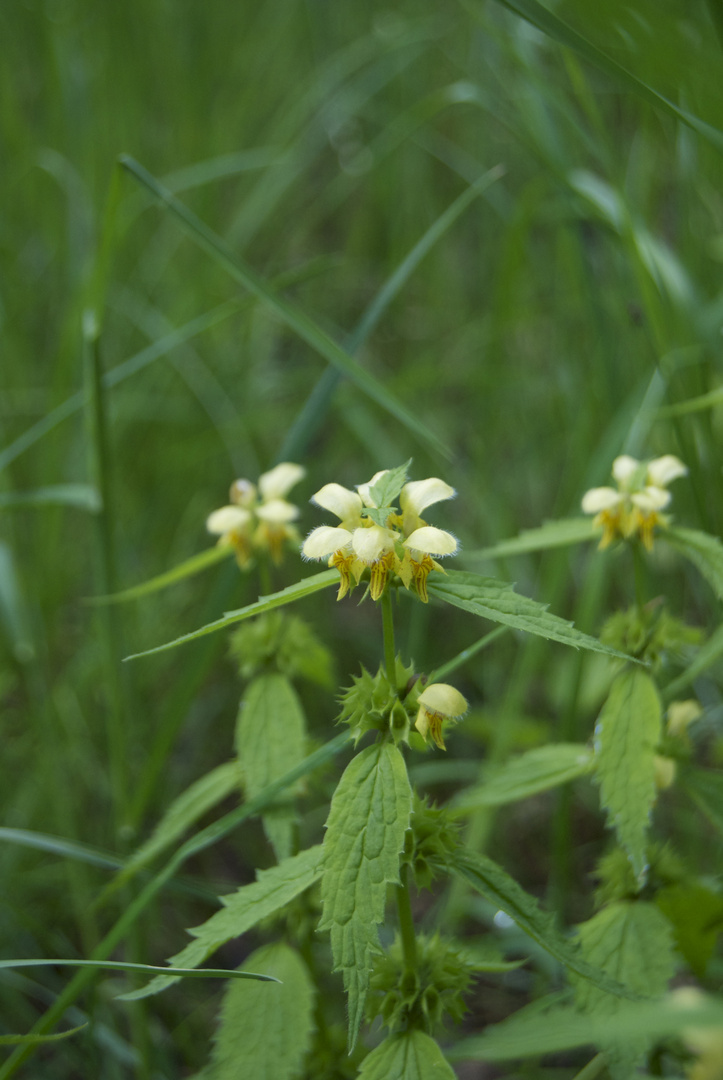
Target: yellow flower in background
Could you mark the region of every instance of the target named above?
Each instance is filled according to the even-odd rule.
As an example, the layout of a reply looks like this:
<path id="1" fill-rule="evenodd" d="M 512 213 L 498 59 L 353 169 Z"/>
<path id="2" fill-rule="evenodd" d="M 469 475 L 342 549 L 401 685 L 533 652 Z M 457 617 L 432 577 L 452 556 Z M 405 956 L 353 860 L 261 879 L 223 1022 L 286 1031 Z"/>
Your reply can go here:
<path id="1" fill-rule="evenodd" d="M 240 569 L 247 569 L 257 552 L 267 552 L 275 563 L 280 563 L 286 543 L 298 544 L 300 537 L 293 524 L 299 515 L 299 508 L 286 500 L 285 495 L 305 476 L 305 470 L 297 464 L 284 462 L 259 477 L 258 487 L 246 479 L 238 479 L 231 485 L 229 497 L 232 503 L 213 512 L 207 519 L 206 526 L 209 532 L 219 537 L 218 545 L 233 546 Z"/>
<path id="2" fill-rule="evenodd" d="M 462 694 L 449 684 L 439 683 L 428 685 L 418 697 L 419 711 L 414 725 L 425 740 L 428 734 L 439 748 L 445 749 L 442 733 L 442 726 L 445 721 L 458 720 L 468 711 L 468 703 Z"/>
<path id="3" fill-rule="evenodd" d="M 583 496 L 582 507 L 584 513 L 595 514 L 594 525 L 604 528 L 600 548 L 605 548 L 617 538 L 628 539 L 637 535 L 648 550 L 652 550 L 654 529 L 659 525 L 667 525 L 670 519 L 661 512 L 670 504 L 671 496 L 666 488 L 672 481 L 688 473 L 686 466 L 675 455 L 666 455 L 648 462 L 641 462 L 628 455 L 621 455 L 613 462 L 612 475 L 617 484 L 617 488 L 605 487 L 591 489 Z"/>
<path id="4" fill-rule="evenodd" d="M 454 497 L 455 490 L 438 478 L 406 483 L 399 494 L 400 513 L 389 512 L 383 525 L 364 512 L 378 510 L 372 494 L 373 488 L 390 470 L 383 470 L 353 491 L 335 483 L 326 484 L 312 498 L 312 502 L 334 514 L 340 521 L 339 526 L 320 526 L 310 533 L 302 546 L 302 556 L 308 559 L 328 559 L 328 565 L 339 570 L 341 577 L 338 599 L 342 599 L 368 569 L 370 594 L 375 601 L 381 596 L 391 574 L 397 574 L 406 588 L 413 587 L 423 601 L 427 602 L 426 578 L 432 569 L 443 570 L 432 556 L 442 557 L 456 553 L 459 543 L 451 533 L 425 524 L 420 513 L 434 503 Z"/>

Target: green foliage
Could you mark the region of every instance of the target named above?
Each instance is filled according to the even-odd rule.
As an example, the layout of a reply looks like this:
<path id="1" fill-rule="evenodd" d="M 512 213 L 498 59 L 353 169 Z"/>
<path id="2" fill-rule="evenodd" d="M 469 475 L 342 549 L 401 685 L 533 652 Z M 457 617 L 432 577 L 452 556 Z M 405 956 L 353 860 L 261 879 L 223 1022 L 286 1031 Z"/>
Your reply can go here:
<path id="1" fill-rule="evenodd" d="M 322 846 L 315 846 L 283 861 L 279 865 L 257 873 L 257 881 L 221 898 L 223 909 L 199 926 L 188 930 L 195 940 L 169 960 L 171 964 L 188 968 L 197 966 L 227 941 L 240 936 L 263 920 L 279 911 L 312 885 L 322 874 Z M 126 996 L 128 1000 L 149 996 L 160 992 L 176 982 L 177 977 L 160 975 L 145 987 Z"/>
<path id="2" fill-rule="evenodd" d="M 327 647 L 323 645 L 310 625 L 299 616 L 277 611 L 260 617 L 240 627 L 230 637 L 230 655 L 238 663 L 241 676 L 248 679 L 268 669 L 277 670 L 291 680 L 300 677 L 328 688 L 332 682 L 332 657 Z"/>
<path id="3" fill-rule="evenodd" d="M 101 504 L 98 491 L 92 486 L 87 484 L 76 483 L 55 485 L 22 492 L 15 492 L 11 494 L 0 493 L 0 510 L 11 509 L 23 507 L 64 506 L 74 507 L 92 513 L 98 513 Z"/>
<path id="4" fill-rule="evenodd" d="M 450 808 L 454 815 L 464 815 L 482 807 L 505 805 L 557 787 L 591 772 L 593 761 L 591 752 L 584 744 L 558 743 L 535 748 L 509 760 L 503 765 L 489 771 L 482 783 L 466 789 L 453 799 Z"/>
<path id="5" fill-rule="evenodd" d="M 643 661 L 656 672 L 670 665 L 670 661 L 683 662 L 693 647 L 700 644 L 703 636 L 700 629 L 688 626 L 680 620 L 675 618 L 663 607 L 655 603 L 640 608 L 636 605 L 612 615 L 605 623 L 600 635 L 600 640 L 609 646 Z"/>
<path id="6" fill-rule="evenodd" d="M 404 957 L 401 941 L 397 936 L 388 950 L 375 959 L 367 1006 L 367 1014 L 370 1021 L 379 1015 L 390 1032 L 415 1028 L 433 1035 L 443 1026 L 447 1017 L 459 1022 L 466 1010 L 464 996 L 469 989 L 474 973 L 478 969 L 475 962 L 451 942 L 435 934 L 431 936 L 419 935 L 416 940 L 417 968 L 411 972 Z"/>
<path id="7" fill-rule="evenodd" d="M 249 685 L 240 706 L 236 728 L 235 745 L 247 799 L 253 799 L 271 783 L 282 777 L 302 761 L 304 756 L 306 735 L 304 713 L 297 694 L 286 676 L 278 673 L 257 676 Z M 289 794 L 277 804 L 269 808 L 263 815 L 264 828 L 279 860 L 283 860 L 291 854 L 295 810 L 288 803 Z"/>
<path id="8" fill-rule="evenodd" d="M 656 796 L 655 783 L 655 752 L 661 736 L 661 705 L 655 684 L 646 672 L 629 668 L 616 677 L 595 727 L 595 763 L 596 777 L 600 785 L 601 802 L 622 846 L 628 854 L 638 882 L 644 884 L 647 869 L 647 833 L 651 811 Z"/>
<path id="9" fill-rule="evenodd" d="M 673 939 L 670 924 L 655 905 L 644 901 L 618 901 L 603 909 L 578 928 L 581 951 L 587 961 L 605 971 L 620 983 L 641 996 L 657 997 L 663 994 L 674 971 Z M 588 982 L 578 981 L 576 989 L 577 1002 L 582 1011 L 599 1015 L 609 1014 L 618 1015 L 624 1008 L 620 999 L 605 993 Z M 647 1039 L 630 1041 L 624 1049 L 612 1048 L 607 1053 L 608 1067 L 614 1080 L 626 1080 L 635 1070 L 636 1064 L 647 1048 Z"/>
<path id="10" fill-rule="evenodd" d="M 656 893 L 655 902 L 672 926 L 676 945 L 696 976 L 702 979 L 719 936 L 723 931 L 723 896 L 700 883 L 688 881 L 670 885 Z"/>
<path id="11" fill-rule="evenodd" d="M 185 560 L 180 564 L 154 577 L 147 581 L 108 596 L 91 598 L 93 603 L 118 603 L 141 598 L 154 593 L 188 578 L 222 561 L 233 554 L 233 547 L 216 545 Z"/>
<path id="12" fill-rule="evenodd" d="M 572 624 L 548 612 L 547 606 L 515 593 L 512 585 L 472 573 L 450 570 L 443 575 L 438 572 L 431 573 L 428 582 L 428 594 L 484 618 L 575 647 L 625 659 L 630 657 L 575 629 Z"/>
<path id="13" fill-rule="evenodd" d="M 446 1061 L 438 1045 L 430 1036 L 419 1030 L 413 1029 L 402 1034 L 392 1035 L 371 1052 L 364 1061 L 359 1073 L 360 1080 L 454 1080 L 454 1072 Z"/>
<path id="14" fill-rule="evenodd" d="M 37 1035 L 31 1034 L 23 1035 L 17 1034 L 0 1036 L 0 1045 L 6 1046 L 17 1045 L 32 1045 L 56 1042 L 72 1036 L 78 1033 L 88 1026 L 86 1023 L 80 1025 L 62 1032 L 50 1035 Z"/>
<path id="15" fill-rule="evenodd" d="M 708 582 L 718 598 L 723 600 L 723 545 L 718 537 L 694 529 L 675 527 L 666 530 L 663 535 L 668 543 L 693 563 Z"/>
<path id="16" fill-rule="evenodd" d="M 206 813 L 239 787 L 241 776 L 239 765 L 235 760 L 221 765 L 196 781 L 172 802 L 151 836 L 131 857 L 113 882 L 113 888 L 117 888 L 130 877 L 169 847 Z"/>
<path id="17" fill-rule="evenodd" d="M 718 832 L 723 836 L 723 770 L 706 769 L 691 767 L 687 767 L 682 772 L 681 781 L 683 788 Z"/>
<path id="18" fill-rule="evenodd" d="M 431 888 L 432 883 L 442 870 L 446 870 L 459 844 L 459 829 L 451 819 L 448 809 L 430 803 L 426 797 L 421 797 L 414 791 L 413 800 L 413 810 L 409 828 L 405 835 L 405 842 L 402 860 L 410 866 L 418 889 Z"/>
<path id="19" fill-rule="evenodd" d="M 409 468 L 412 462 L 411 457 L 404 465 L 391 469 L 371 486 L 369 494 L 374 507 L 365 507 L 362 513 L 373 520 L 376 524 L 382 527 L 386 526 L 389 515 L 396 510 L 399 495 L 408 478 Z"/>
<path id="20" fill-rule="evenodd" d="M 465 879 L 477 891 L 513 919 L 518 926 L 547 952 L 572 972 L 588 981 L 600 990 L 623 997 L 635 996 L 620 983 L 606 975 L 604 971 L 588 963 L 581 955 L 577 947 L 563 936 L 556 927 L 552 915 L 541 908 L 536 899 L 524 891 L 515 880 L 491 859 L 460 847 L 450 862 L 450 869 Z"/>
<path id="21" fill-rule="evenodd" d="M 282 943 L 262 946 L 247 958 L 246 963 L 278 979 L 279 984 L 265 988 L 271 991 L 268 995 L 254 991 L 249 992 L 245 984 L 231 983 L 225 993 L 210 1066 L 204 1074 L 211 1080 L 238 1080 L 241 1062 L 244 1073 L 256 1080 L 293 1080 L 301 1075 L 303 1062 L 311 1043 L 315 989 L 304 961 L 294 949 Z"/>
<path id="22" fill-rule="evenodd" d="M 512 556 L 576 544 L 596 538 L 600 530 L 593 525 L 592 518 L 574 518 L 555 521 L 547 521 L 537 528 L 525 530 L 518 536 L 482 549 L 464 552 L 465 561 L 502 559 Z"/>
<path id="23" fill-rule="evenodd" d="M 338 720 L 349 725 L 351 734 L 356 744 L 367 731 L 374 730 L 384 733 L 389 731 L 395 706 L 399 701 L 400 689 L 412 686 L 415 682 L 414 668 L 412 664 L 405 666 L 398 655 L 395 660 L 395 687 L 390 685 L 384 665 L 380 666 L 374 677 L 362 666 L 361 676 L 352 676 L 352 686 L 343 691 L 340 697 L 342 707 Z"/>
<path id="24" fill-rule="evenodd" d="M 322 880 L 323 913 L 319 928 L 330 930 L 334 969 L 343 971 L 345 988 L 349 996 L 349 1041 L 353 1048 L 361 1020 L 375 953 L 379 950 L 377 926 L 384 919 L 387 885 L 399 881 L 399 863 L 412 806 L 412 797 L 403 756 L 394 744 L 381 742 L 362 750 L 347 766 L 333 797 L 324 842 L 324 872 Z"/>

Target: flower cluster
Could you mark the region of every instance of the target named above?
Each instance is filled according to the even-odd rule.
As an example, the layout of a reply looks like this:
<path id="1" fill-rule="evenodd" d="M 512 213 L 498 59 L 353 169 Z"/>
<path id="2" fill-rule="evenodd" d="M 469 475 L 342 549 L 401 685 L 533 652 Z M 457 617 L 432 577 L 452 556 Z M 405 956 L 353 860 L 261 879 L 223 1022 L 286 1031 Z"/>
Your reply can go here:
<path id="1" fill-rule="evenodd" d="M 616 538 L 628 539 L 637 535 L 648 550 L 652 549 L 654 528 L 668 523 L 668 517 L 660 512 L 670 504 L 671 496 L 666 487 L 675 479 L 687 474 L 687 468 L 676 456 L 668 455 L 643 463 L 628 455 L 621 455 L 613 462 L 612 475 L 618 486 L 590 489 L 583 497 L 582 508 L 585 513 L 595 514 L 594 525 L 604 528 L 599 548 L 605 548 Z"/>
<path id="2" fill-rule="evenodd" d="M 338 599 L 342 598 L 358 582 L 365 571 L 369 569 L 369 590 L 374 601 L 381 596 L 391 574 L 397 574 L 406 589 L 414 588 L 422 601 L 427 602 L 426 576 L 434 569 L 443 570 L 432 556 L 442 557 L 455 554 L 459 548 L 456 538 L 448 532 L 426 524 L 421 515 L 426 508 L 438 502 L 454 497 L 455 490 L 439 478 L 404 483 L 400 490 L 384 492 L 384 479 L 392 475 L 392 470 L 383 470 L 353 491 L 335 483 L 326 484 L 312 497 L 312 502 L 339 517 L 340 526 L 319 526 L 309 534 L 302 547 L 302 555 L 308 559 L 328 559 L 328 565 L 339 570 L 341 577 Z M 399 511 L 386 504 L 399 495 Z"/>
<path id="3" fill-rule="evenodd" d="M 292 523 L 299 517 L 299 509 L 284 498 L 303 477 L 306 471 L 297 464 L 284 462 L 260 476 L 257 486 L 245 479 L 235 480 L 230 489 L 231 503 L 213 512 L 207 519 L 206 526 L 209 532 L 219 536 L 219 546 L 233 546 L 240 569 L 248 568 L 256 552 L 268 552 L 275 563 L 280 563 L 286 542 L 298 544 L 301 538 Z"/>

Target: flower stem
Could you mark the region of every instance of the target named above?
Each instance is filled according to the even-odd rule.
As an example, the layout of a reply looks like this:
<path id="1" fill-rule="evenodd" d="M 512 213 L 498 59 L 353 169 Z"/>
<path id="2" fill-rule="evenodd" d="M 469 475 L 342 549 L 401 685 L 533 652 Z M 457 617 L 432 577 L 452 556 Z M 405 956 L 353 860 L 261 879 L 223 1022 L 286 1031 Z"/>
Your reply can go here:
<path id="1" fill-rule="evenodd" d="M 393 614 L 391 594 L 388 586 L 382 594 L 381 599 L 383 626 L 384 651 L 386 675 L 391 687 L 396 690 L 396 670 Z"/>
<path id="2" fill-rule="evenodd" d="M 402 948 L 404 962 L 407 969 L 416 971 L 417 965 L 417 957 L 415 933 L 408 880 L 408 866 L 405 862 L 400 867 L 400 882 L 396 887 L 396 898 Z"/>

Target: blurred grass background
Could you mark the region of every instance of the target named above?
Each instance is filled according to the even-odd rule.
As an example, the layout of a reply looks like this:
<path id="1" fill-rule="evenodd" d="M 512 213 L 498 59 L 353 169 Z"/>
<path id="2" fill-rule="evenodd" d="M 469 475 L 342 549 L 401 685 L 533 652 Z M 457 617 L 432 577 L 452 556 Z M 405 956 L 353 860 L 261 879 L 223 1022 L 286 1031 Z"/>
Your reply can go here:
<path id="1" fill-rule="evenodd" d="M 563 0 L 545 8 L 530 0 L 350 4 L 313 0 L 91 3 L 87 0 L 12 0 L 0 9 L 0 186 L 0 312 L 3 360 L 0 411 L 0 673 L 4 827 L 56 834 L 122 855 L 145 838 L 172 797 L 230 754 L 239 684 L 220 634 L 173 653 L 119 667 L 119 657 L 168 640 L 254 598 L 256 585 L 223 566 L 144 601 L 100 612 L 83 598 L 148 579 L 209 545 L 203 523 L 237 475 L 254 479 L 273 464 L 327 364 L 267 306 L 248 296 L 115 161 L 130 153 L 268 280 L 342 344 L 410 250 L 466 188 L 498 165 L 504 173 L 473 201 L 415 269 L 356 355 L 361 364 L 418 418 L 423 434 L 414 434 L 346 379 L 332 389 L 297 448 L 309 475 L 295 494 L 301 503 L 330 479 L 351 485 L 412 456 L 414 478 L 438 474 L 458 488 L 458 501 L 438 508 L 433 521 L 458 533 L 467 554 L 551 517 L 575 515 L 585 488 L 606 482 L 614 455 L 678 453 L 692 472 L 675 490 L 676 519 L 721 534 L 721 398 L 691 412 L 676 406 L 722 388 L 723 144 L 722 11 L 720 2 Z M 578 702 L 582 661 L 557 647 L 507 637 L 465 672 L 466 690 L 480 709 L 474 744 L 501 752 L 544 734 L 587 739 L 594 714 Z M 86 955 L 107 925 L 108 913 L 90 908 L 108 872 L 7 842 L 2 851 L 1 950 L 7 956 Z M 195 1010 L 181 1032 L 184 997 L 154 1003 L 140 1050 L 107 981 L 85 1005 L 97 1019 L 93 1076 L 178 1075 L 202 1062 L 213 1004 L 207 987 L 185 991 Z M 518 582 L 518 587 L 595 634 L 609 605 L 629 601 L 622 560 L 585 549 L 468 564 Z M 374 609 L 332 604 L 327 593 L 305 606 L 318 631 L 338 646 L 341 683 L 363 662 L 376 665 L 380 644 Z M 428 670 L 471 641 L 478 627 L 416 604 L 402 645 Z M 170 892 L 147 914 L 135 946 L 151 964 L 170 954 L 209 907 Z M 62 972 L 0 976 L 3 1030 L 24 1032 L 67 980 Z M 651 575 L 676 612 L 709 629 L 716 619 L 711 595 L 695 574 L 658 558 Z M 269 855 L 254 832 L 192 866 L 198 877 L 232 888 Z M 19 505 L 22 494 L 55 485 L 96 483 L 107 499 L 101 515 L 78 505 Z M 90 1076 L 87 1053 L 72 1041 L 36 1059 L 29 1076 Z M 83 407 L 95 364 L 117 378 L 100 396 L 106 420 L 98 439 Z M 307 695 L 312 731 L 328 739 L 336 707 L 330 695 Z M 97 351 L 83 345 L 82 314 L 101 294 L 107 284 Z M 546 889 L 545 867 L 526 873 L 523 843 L 516 869 L 527 887 Z M 171 348 L 165 338 L 198 318 L 208 326 Z M 450 447 L 447 460 L 424 437 L 424 428 Z M 295 581 L 299 567 L 287 564 L 276 585 Z M 321 523 L 317 510 L 307 509 L 301 529 Z"/>

